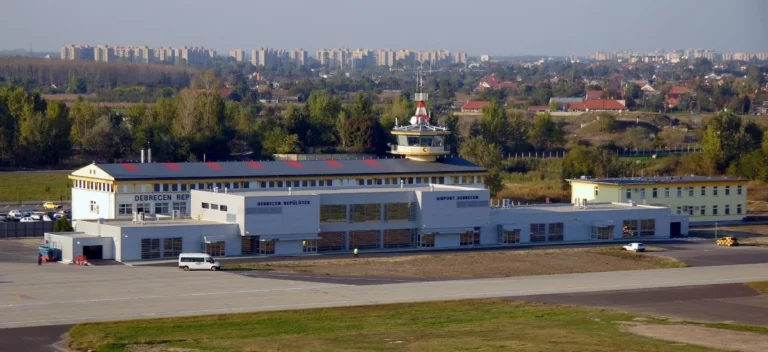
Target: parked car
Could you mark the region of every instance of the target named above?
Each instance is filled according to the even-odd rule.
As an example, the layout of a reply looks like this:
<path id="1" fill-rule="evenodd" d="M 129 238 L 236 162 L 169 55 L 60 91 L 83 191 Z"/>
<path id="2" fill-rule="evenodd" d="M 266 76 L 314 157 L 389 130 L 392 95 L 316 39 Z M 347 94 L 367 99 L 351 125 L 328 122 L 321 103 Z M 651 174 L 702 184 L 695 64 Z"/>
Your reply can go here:
<path id="1" fill-rule="evenodd" d="M 33 219 L 33 218 L 28 216 L 26 217 L 22 217 L 20 220 L 20 222 L 40 222 L 40 220 Z"/>
<path id="2" fill-rule="evenodd" d="M 51 217 L 47 215 L 42 215 L 41 220 L 44 221 L 48 222 L 53 221 Z"/>
<path id="3" fill-rule="evenodd" d="M 643 243 L 633 242 L 634 243 L 630 243 L 627 245 L 623 246 L 624 249 L 628 251 L 639 252 L 644 252 L 645 248 Z"/>
<path id="4" fill-rule="evenodd" d="M 22 216 L 21 212 L 18 210 L 12 210 L 6 215 L 9 217 L 16 219 L 20 219 Z"/>
<path id="5" fill-rule="evenodd" d="M 52 202 L 46 202 L 43 204 L 43 208 L 46 209 L 55 210 L 53 209 L 58 209 L 62 206 L 56 204 Z"/>

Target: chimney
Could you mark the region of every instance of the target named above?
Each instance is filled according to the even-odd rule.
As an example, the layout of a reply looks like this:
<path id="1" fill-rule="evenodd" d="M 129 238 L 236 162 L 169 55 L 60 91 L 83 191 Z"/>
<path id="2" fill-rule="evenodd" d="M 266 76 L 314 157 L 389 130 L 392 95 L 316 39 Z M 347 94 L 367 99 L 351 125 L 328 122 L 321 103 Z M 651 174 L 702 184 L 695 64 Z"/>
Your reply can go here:
<path id="1" fill-rule="evenodd" d="M 145 151 L 143 148 L 141 151 L 141 160 L 140 158 L 141 163 L 144 163 L 145 161 Z"/>
<path id="2" fill-rule="evenodd" d="M 147 151 L 147 161 L 148 163 L 152 163 L 152 157 L 151 148 L 148 148 Z"/>

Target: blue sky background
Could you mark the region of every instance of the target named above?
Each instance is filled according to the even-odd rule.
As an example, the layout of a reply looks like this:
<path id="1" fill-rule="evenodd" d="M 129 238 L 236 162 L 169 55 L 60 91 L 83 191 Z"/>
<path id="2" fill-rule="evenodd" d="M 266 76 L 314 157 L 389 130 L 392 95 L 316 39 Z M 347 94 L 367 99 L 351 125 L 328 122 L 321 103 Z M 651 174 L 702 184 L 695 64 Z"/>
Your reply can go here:
<path id="1" fill-rule="evenodd" d="M 265 46 L 288 49 L 302 47 L 313 52 L 322 47 L 408 48 L 418 50 L 437 48 L 468 52 L 472 55 L 488 54 L 499 55 L 583 55 L 599 50 L 633 49 L 637 51 L 648 51 L 659 48 L 711 48 L 720 51 L 768 51 L 768 0 L 652 0 L 634 1 L 612 0 L 540 0 L 536 1 L 490 0 L 461 1 L 441 0 L 249 0 L 0 0 L 0 49 L 32 48 L 36 51 L 56 51 L 66 43 L 167 46 L 200 45 L 225 53 L 234 48 L 250 49 Z"/>

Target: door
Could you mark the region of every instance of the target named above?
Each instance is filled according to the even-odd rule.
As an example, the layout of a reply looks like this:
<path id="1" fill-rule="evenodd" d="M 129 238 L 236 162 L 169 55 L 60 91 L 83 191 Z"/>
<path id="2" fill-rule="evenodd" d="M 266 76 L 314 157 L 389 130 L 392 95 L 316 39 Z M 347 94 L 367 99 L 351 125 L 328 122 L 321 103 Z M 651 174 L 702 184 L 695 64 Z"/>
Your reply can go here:
<path id="1" fill-rule="evenodd" d="M 317 240 L 304 240 L 302 243 L 303 252 L 306 253 L 316 253 L 317 251 Z"/>
<path id="2" fill-rule="evenodd" d="M 103 259 L 103 246 L 101 245 L 95 245 L 93 246 L 83 246 L 83 254 L 88 260 Z"/>
<path id="3" fill-rule="evenodd" d="M 221 257 L 225 256 L 225 242 L 221 241 L 221 242 L 206 243 L 206 248 L 205 252 L 210 255 L 214 257 Z"/>
<path id="4" fill-rule="evenodd" d="M 681 223 L 679 222 L 671 222 L 670 225 L 670 236 L 673 237 L 680 237 L 681 235 Z"/>

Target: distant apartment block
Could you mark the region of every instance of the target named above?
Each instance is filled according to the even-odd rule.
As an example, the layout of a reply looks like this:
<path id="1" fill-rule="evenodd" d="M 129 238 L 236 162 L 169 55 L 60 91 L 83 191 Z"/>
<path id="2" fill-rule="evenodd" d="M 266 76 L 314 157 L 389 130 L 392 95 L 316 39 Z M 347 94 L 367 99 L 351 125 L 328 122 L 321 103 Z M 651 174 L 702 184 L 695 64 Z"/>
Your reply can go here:
<path id="1" fill-rule="evenodd" d="M 396 65 L 395 52 L 391 50 L 387 49 L 382 49 L 377 51 L 376 65 L 379 66 L 393 67 Z"/>
<path id="2" fill-rule="evenodd" d="M 262 48 L 252 51 L 251 59 L 251 63 L 255 66 L 271 67 L 275 65 L 280 55 L 277 50 L 270 48 Z"/>
<path id="3" fill-rule="evenodd" d="M 62 47 L 61 52 L 61 60 L 94 60 L 94 48 L 87 45 L 74 45 L 70 44 Z"/>
<path id="4" fill-rule="evenodd" d="M 114 52 L 114 48 L 110 47 L 107 45 L 99 45 L 94 48 L 94 55 L 93 60 L 99 62 L 114 62 L 116 58 Z"/>
<path id="5" fill-rule="evenodd" d="M 468 54 L 465 52 L 459 52 L 455 54 L 453 62 L 459 64 L 467 64 Z"/>
<path id="6" fill-rule="evenodd" d="M 308 64 L 308 52 L 302 48 L 297 48 L 290 52 L 290 60 L 294 62 L 296 65 L 300 66 L 304 66 Z"/>
<path id="7" fill-rule="evenodd" d="M 173 64 L 177 63 L 177 61 L 174 48 L 169 47 L 159 47 L 154 49 L 154 62 L 158 63 Z"/>
<path id="8" fill-rule="evenodd" d="M 244 50 L 240 49 L 234 49 L 230 51 L 229 56 L 230 57 L 234 58 L 236 62 L 242 62 L 246 61 L 246 55 Z"/>
<path id="9" fill-rule="evenodd" d="M 329 68 L 347 68 L 349 65 L 349 59 L 351 56 L 349 49 L 341 49 L 337 48 L 328 50 L 323 48 L 317 51 L 316 57 L 322 66 Z"/>

